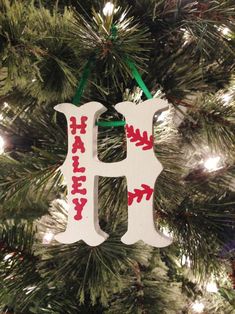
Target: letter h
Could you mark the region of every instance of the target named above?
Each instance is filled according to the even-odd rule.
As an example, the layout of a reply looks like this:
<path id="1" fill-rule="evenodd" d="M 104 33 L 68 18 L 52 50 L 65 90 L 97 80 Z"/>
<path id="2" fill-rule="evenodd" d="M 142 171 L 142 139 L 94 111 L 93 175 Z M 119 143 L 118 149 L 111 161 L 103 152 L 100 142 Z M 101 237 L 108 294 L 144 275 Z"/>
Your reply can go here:
<path id="1" fill-rule="evenodd" d="M 79 107 L 69 104 L 64 103 L 56 106 L 56 110 L 65 114 L 68 122 L 68 153 L 65 161 L 61 168 L 68 187 L 68 193 L 67 197 L 69 206 L 67 227 L 65 232 L 59 234 L 55 237 L 59 242 L 68 243 L 72 243 L 81 240 L 85 241 L 88 245 L 95 246 L 100 244 L 109 236 L 99 227 L 98 212 L 98 176 L 111 177 L 118 177 L 122 176 L 126 177 L 128 193 L 128 229 L 121 239 L 122 242 L 129 245 L 141 240 L 150 245 L 157 247 L 165 247 L 171 243 L 171 239 L 156 230 L 154 221 L 153 206 L 153 198 L 155 182 L 162 170 L 162 166 L 154 154 L 153 145 L 153 120 L 154 112 L 167 108 L 167 102 L 163 100 L 150 99 L 137 105 L 130 102 L 119 103 L 115 107 L 119 112 L 123 114 L 126 120 L 127 158 L 119 162 L 109 163 L 100 162 L 97 157 L 97 127 L 95 123 L 99 115 L 106 110 L 100 103 L 95 102 L 91 102 Z M 82 175 L 78 173 L 78 169 L 81 169 Z"/>

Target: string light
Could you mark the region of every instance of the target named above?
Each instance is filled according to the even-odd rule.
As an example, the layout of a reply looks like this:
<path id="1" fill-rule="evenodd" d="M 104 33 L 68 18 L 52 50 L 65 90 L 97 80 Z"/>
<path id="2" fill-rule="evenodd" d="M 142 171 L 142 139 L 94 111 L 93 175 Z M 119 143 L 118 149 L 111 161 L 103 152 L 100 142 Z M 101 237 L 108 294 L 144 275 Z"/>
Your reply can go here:
<path id="1" fill-rule="evenodd" d="M 167 110 L 162 112 L 158 115 L 156 115 L 157 122 L 161 122 L 165 121 L 169 113 L 169 111 Z"/>
<path id="2" fill-rule="evenodd" d="M 4 261 L 6 261 L 13 257 L 15 253 L 11 252 L 13 253 L 10 253 L 6 255 L 5 254 Z"/>
<path id="3" fill-rule="evenodd" d="M 218 292 L 218 288 L 215 282 L 211 281 L 213 282 L 208 282 L 206 286 L 206 291 L 212 293 L 217 293 Z"/>
<path id="4" fill-rule="evenodd" d="M 210 172 L 215 171 L 223 167 L 220 165 L 221 159 L 221 157 L 217 156 L 213 157 L 211 157 L 207 159 L 204 163 L 204 167 Z"/>
<path id="5" fill-rule="evenodd" d="M 112 16 L 112 15 L 114 11 L 114 4 L 111 2 L 107 2 L 104 7 L 103 10 L 103 14 L 106 16 Z"/>
<path id="6" fill-rule="evenodd" d="M 36 287 L 37 286 L 31 286 L 24 288 L 23 291 L 26 291 L 26 295 L 32 292 Z"/>
<path id="7" fill-rule="evenodd" d="M 189 269 L 191 265 L 191 261 L 189 257 L 184 255 L 183 254 L 181 261 L 181 265 L 183 266 L 187 266 Z"/>
<path id="8" fill-rule="evenodd" d="M 218 29 L 222 34 L 223 35 L 227 38 L 226 39 L 230 41 L 232 39 L 231 37 L 231 33 L 232 35 L 231 29 L 230 29 L 227 27 L 220 27 L 222 26 L 218 27 Z"/>
<path id="9" fill-rule="evenodd" d="M 3 154 L 4 152 L 4 147 L 5 143 L 2 137 L 0 135 L 0 154 Z"/>
<path id="10" fill-rule="evenodd" d="M 63 199 L 56 199 L 56 202 L 63 208 L 67 210 L 69 209 L 69 205 L 68 202 Z"/>
<path id="11" fill-rule="evenodd" d="M 126 15 L 125 13 L 122 13 L 121 18 L 120 16 L 119 22 L 122 22 L 124 19 Z"/>
<path id="12" fill-rule="evenodd" d="M 192 304 L 192 308 L 195 313 L 202 313 L 205 307 L 204 304 L 198 301 L 196 301 Z"/>
<path id="13" fill-rule="evenodd" d="M 189 31 L 184 28 L 179 29 L 183 32 L 184 45 L 185 44 L 189 43 L 191 39 L 191 35 L 190 35 Z"/>
<path id="14" fill-rule="evenodd" d="M 43 244 L 50 244 L 54 238 L 54 233 L 53 233 L 50 231 L 49 231 L 45 233 L 43 239 Z"/>
<path id="15" fill-rule="evenodd" d="M 186 29 L 183 35 L 183 37 L 185 41 L 185 43 L 188 43 L 189 42 L 191 38 L 190 34 Z"/>
<path id="16" fill-rule="evenodd" d="M 232 99 L 232 95 L 230 94 L 224 94 L 222 97 L 222 99 L 225 105 L 227 105 L 230 101 Z"/>
<path id="17" fill-rule="evenodd" d="M 222 34 L 226 36 L 227 34 L 228 36 L 230 32 L 231 32 L 229 28 L 227 27 L 225 27 L 221 29 Z"/>
<path id="18" fill-rule="evenodd" d="M 162 227 L 161 230 L 162 233 L 166 236 L 170 238 L 173 238 L 173 232 L 171 231 L 166 227 Z"/>

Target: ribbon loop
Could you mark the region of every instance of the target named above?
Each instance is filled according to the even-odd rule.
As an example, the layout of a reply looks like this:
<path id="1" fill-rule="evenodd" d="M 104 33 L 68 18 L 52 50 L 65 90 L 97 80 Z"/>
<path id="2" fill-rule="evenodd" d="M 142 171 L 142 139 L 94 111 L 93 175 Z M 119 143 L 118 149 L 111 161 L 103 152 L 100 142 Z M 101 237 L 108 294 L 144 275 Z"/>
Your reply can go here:
<path id="1" fill-rule="evenodd" d="M 85 66 L 82 75 L 81 80 L 78 86 L 74 97 L 72 101 L 73 104 L 78 106 L 79 105 L 86 85 L 91 71 L 91 67 L 94 60 L 94 57 L 90 57 Z M 147 98 L 148 99 L 152 99 L 153 97 L 149 90 L 148 89 L 141 76 L 136 67 L 134 62 L 128 58 L 127 57 L 126 62 L 126 63 L 130 69 L 133 76 L 139 86 L 140 87 Z M 124 120 L 120 120 L 118 121 L 97 121 L 96 124 L 97 126 L 106 127 L 116 127 L 125 126 L 126 122 Z M 115 39 L 117 35 L 117 31 L 116 26 L 113 26 L 112 31 L 112 35 L 113 39 Z"/>
<path id="2" fill-rule="evenodd" d="M 148 100 L 153 98 L 152 94 L 151 94 L 143 80 L 134 63 L 134 62 L 127 58 L 126 62 L 130 69 L 132 73 L 132 74 L 140 88 L 141 88 Z"/>
<path id="3" fill-rule="evenodd" d="M 93 59 L 94 58 L 90 57 L 87 63 L 84 68 L 80 83 L 79 84 L 74 97 L 72 101 L 73 104 L 75 105 L 79 105 L 80 102 L 86 85 L 88 80 L 89 74 L 90 76 L 92 61 L 93 63 Z"/>

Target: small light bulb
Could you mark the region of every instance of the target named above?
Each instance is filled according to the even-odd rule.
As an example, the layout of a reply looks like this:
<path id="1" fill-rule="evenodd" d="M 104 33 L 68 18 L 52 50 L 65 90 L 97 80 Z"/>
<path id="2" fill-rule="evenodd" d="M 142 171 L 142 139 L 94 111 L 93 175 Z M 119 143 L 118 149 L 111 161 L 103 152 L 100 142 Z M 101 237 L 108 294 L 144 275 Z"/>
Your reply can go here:
<path id="1" fill-rule="evenodd" d="M 192 304 L 192 308 L 195 313 L 202 313 L 205 307 L 204 304 L 198 301 L 196 301 Z"/>
<path id="2" fill-rule="evenodd" d="M 183 35 L 183 37 L 185 41 L 185 43 L 188 43 L 190 39 L 190 34 L 186 29 Z"/>
<path id="3" fill-rule="evenodd" d="M 228 27 L 224 27 L 223 29 L 222 27 L 222 34 L 226 36 L 227 35 L 230 33 L 230 29 Z"/>
<path id="4" fill-rule="evenodd" d="M 217 293 L 218 292 L 218 288 L 215 282 L 210 282 L 208 283 L 207 283 L 206 287 L 206 291 L 212 293 Z"/>
<path id="5" fill-rule="evenodd" d="M 186 44 L 190 41 L 191 37 L 191 36 L 189 32 L 189 31 L 184 28 L 179 29 L 183 32 L 183 34 L 184 44 Z"/>
<path id="6" fill-rule="evenodd" d="M 225 105 L 227 105 L 230 101 L 232 99 L 232 95 L 230 94 L 224 94 L 222 97 L 222 99 Z"/>
<path id="7" fill-rule="evenodd" d="M 26 291 L 26 295 L 31 293 L 36 287 L 37 286 L 30 286 L 25 288 L 22 290 Z"/>
<path id="8" fill-rule="evenodd" d="M 161 230 L 164 236 L 165 234 L 165 236 L 170 238 L 173 239 L 173 232 L 171 231 L 166 227 L 162 227 Z"/>
<path id="9" fill-rule="evenodd" d="M 210 172 L 215 171 L 221 168 L 220 163 L 221 157 L 217 156 L 215 157 L 211 157 L 207 159 L 204 163 L 204 167 Z"/>
<path id="10" fill-rule="evenodd" d="M 158 115 L 156 115 L 157 121 L 158 122 L 164 122 L 162 121 L 166 120 L 167 117 L 169 112 L 167 111 L 169 110 L 167 110 L 162 112 Z"/>
<path id="11" fill-rule="evenodd" d="M 53 233 L 50 231 L 49 231 L 45 233 L 43 239 L 43 244 L 50 244 L 51 242 L 54 238 L 54 233 Z"/>
<path id="12" fill-rule="evenodd" d="M 69 206 L 68 202 L 62 199 L 56 199 L 56 201 L 61 207 L 67 211 L 69 210 Z"/>
<path id="13" fill-rule="evenodd" d="M 126 15 L 127 14 L 123 13 L 122 14 L 119 20 L 121 23 L 123 21 Z"/>
<path id="14" fill-rule="evenodd" d="M 181 265 L 183 266 L 187 266 L 189 269 L 191 265 L 191 261 L 189 257 L 184 255 L 183 254 L 181 261 Z"/>
<path id="15" fill-rule="evenodd" d="M 10 253 L 6 255 L 5 254 L 4 261 L 6 261 L 14 256 L 15 253 L 11 252 L 13 253 Z"/>
<path id="16" fill-rule="evenodd" d="M 111 16 L 113 14 L 114 10 L 114 4 L 111 2 L 107 2 L 104 7 L 103 10 L 103 14 L 106 16 Z"/>
<path id="17" fill-rule="evenodd" d="M 0 135 L 0 154 L 3 154 L 4 152 L 4 147 L 5 143 L 2 137 Z"/>

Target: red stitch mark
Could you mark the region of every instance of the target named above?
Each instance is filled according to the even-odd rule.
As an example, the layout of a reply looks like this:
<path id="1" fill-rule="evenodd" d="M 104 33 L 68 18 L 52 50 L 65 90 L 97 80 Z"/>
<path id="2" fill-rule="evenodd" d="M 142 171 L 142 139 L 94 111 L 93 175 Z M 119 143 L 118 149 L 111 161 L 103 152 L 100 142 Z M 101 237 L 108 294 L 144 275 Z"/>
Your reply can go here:
<path id="1" fill-rule="evenodd" d="M 72 116 L 71 116 L 70 120 L 71 124 L 70 123 L 71 132 L 74 136 L 77 132 L 77 130 L 80 130 L 80 134 L 85 134 L 86 132 L 86 130 L 87 124 L 85 123 L 88 119 L 88 117 L 84 116 L 81 117 L 81 122 L 82 123 L 78 124 L 77 123 L 76 117 Z"/>
<path id="2" fill-rule="evenodd" d="M 130 192 L 128 192 L 128 205 L 132 205 L 133 202 L 136 197 L 137 204 L 138 203 L 140 203 L 145 195 L 146 195 L 146 200 L 148 200 L 150 199 L 152 195 L 154 190 L 149 186 L 144 184 L 143 184 L 140 186 L 144 189 L 134 189 L 134 193 Z"/>
<path id="3" fill-rule="evenodd" d="M 127 137 L 128 138 L 129 138 L 131 142 L 136 142 L 135 145 L 138 146 L 143 146 L 142 149 L 143 150 L 148 150 L 153 148 L 153 138 L 152 134 L 148 139 L 148 135 L 146 131 L 145 130 L 141 136 L 141 134 L 139 129 L 134 130 L 134 127 L 131 125 L 126 125 Z"/>
<path id="4" fill-rule="evenodd" d="M 81 220 L 83 218 L 82 215 L 82 211 L 84 207 L 87 202 L 87 199 L 83 198 L 80 199 L 76 198 L 71 201 L 75 204 L 75 208 L 74 208 L 77 213 L 74 217 L 75 220 Z"/>

